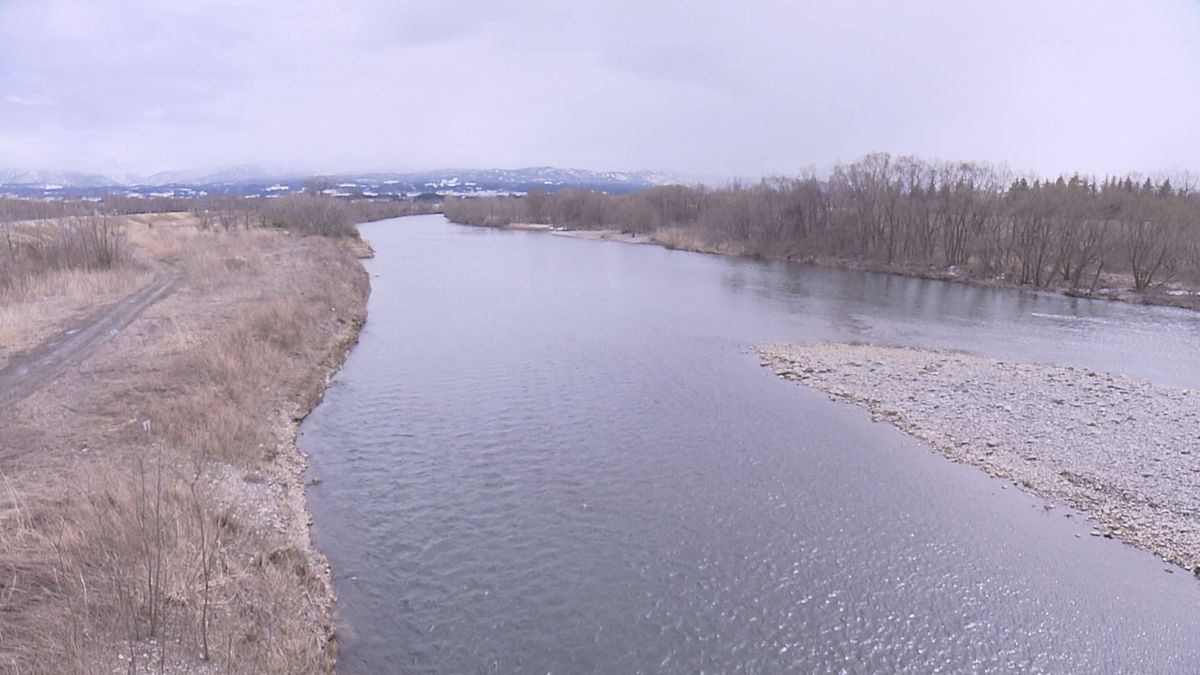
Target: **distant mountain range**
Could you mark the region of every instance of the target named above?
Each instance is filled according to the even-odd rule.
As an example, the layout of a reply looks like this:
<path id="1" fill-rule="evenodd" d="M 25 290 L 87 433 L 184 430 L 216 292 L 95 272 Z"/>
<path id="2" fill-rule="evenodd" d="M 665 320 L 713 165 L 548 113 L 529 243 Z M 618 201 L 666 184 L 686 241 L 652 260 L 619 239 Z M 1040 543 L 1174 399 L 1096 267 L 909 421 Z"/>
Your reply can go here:
<path id="1" fill-rule="evenodd" d="M 0 186 L 44 186 L 51 189 L 68 187 L 75 188 L 96 188 L 114 185 L 114 181 L 103 175 L 78 172 L 29 171 L 21 170 L 0 170 Z"/>
<path id="2" fill-rule="evenodd" d="M 316 186 L 327 193 L 342 196 L 385 197 L 413 197 L 423 194 L 458 195 L 519 194 L 533 190 L 586 189 L 614 193 L 624 193 L 664 184 L 693 184 L 709 182 L 698 177 L 655 171 L 608 172 L 548 167 L 512 169 L 447 169 L 419 172 L 379 172 L 314 176 L 282 172 L 273 172 L 250 166 L 238 166 L 211 172 L 189 171 L 164 172 L 142 177 L 128 176 L 120 180 L 97 174 L 62 171 L 0 171 L 0 194 L 23 197 L 91 197 L 108 195 L 193 197 L 208 195 L 267 197 L 303 191 L 307 187 Z"/>

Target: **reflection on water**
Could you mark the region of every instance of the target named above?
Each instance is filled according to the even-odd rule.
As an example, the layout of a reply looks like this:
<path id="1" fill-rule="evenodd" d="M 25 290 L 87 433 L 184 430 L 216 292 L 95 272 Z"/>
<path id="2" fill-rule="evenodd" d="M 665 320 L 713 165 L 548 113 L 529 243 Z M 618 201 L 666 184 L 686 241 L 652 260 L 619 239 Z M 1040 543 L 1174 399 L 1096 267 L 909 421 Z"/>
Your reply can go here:
<path id="1" fill-rule="evenodd" d="M 769 375 L 748 350 L 754 343 L 830 339 L 959 348 L 992 356 L 1111 369 L 1176 385 L 1196 385 L 1200 370 L 1194 350 L 1200 326 L 1190 313 L 901 278 L 448 225 L 437 216 L 369 224 L 362 229 L 376 250 L 369 325 L 325 401 L 304 425 L 303 448 L 312 454 L 314 533 L 338 575 L 345 672 L 789 672 L 833 669 L 928 672 L 932 670 L 1179 671 L 1200 659 L 1200 585 L 1185 574 L 1166 574 L 1156 558 L 1112 541 L 1087 537 L 1088 526 L 971 468 L 948 462 L 862 411 Z"/>

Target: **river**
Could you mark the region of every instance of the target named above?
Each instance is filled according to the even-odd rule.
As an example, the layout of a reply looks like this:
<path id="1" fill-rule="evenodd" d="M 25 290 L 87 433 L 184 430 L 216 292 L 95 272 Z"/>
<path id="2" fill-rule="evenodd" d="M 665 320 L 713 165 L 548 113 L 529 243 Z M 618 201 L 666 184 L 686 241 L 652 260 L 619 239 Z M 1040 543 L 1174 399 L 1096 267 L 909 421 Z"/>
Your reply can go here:
<path id="1" fill-rule="evenodd" d="M 1090 367 L 1181 386 L 1200 387 L 1200 315 L 1182 311 L 603 242 L 451 225 L 439 216 L 419 216 L 361 226 L 377 255 L 366 263 L 372 282 L 368 324 L 323 402 L 302 426 L 301 448 L 309 453 L 314 537 L 335 569 L 343 673 L 521 673 L 1068 671 L 1180 672 L 1200 667 L 1200 581 L 1141 550 L 1089 535 L 1089 523 L 969 466 L 954 464 L 860 409 L 775 377 L 751 351 L 755 343 L 840 340 L 961 349 L 992 357 Z"/>

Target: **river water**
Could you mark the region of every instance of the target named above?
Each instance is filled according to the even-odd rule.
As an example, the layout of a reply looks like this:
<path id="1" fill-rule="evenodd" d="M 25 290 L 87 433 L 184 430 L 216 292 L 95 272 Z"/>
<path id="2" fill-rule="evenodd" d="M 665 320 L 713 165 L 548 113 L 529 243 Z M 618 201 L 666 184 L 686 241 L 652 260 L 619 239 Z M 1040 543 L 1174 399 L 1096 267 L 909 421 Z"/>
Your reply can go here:
<path id="1" fill-rule="evenodd" d="M 309 498 L 317 544 L 331 559 L 338 591 L 342 672 L 490 673 L 1074 671 L 1179 672 L 1200 669 L 1200 581 L 1145 552 L 1088 534 L 1090 525 L 971 467 L 952 463 L 857 407 L 835 402 L 759 367 L 753 344 L 826 339 L 962 349 L 983 355 L 1111 370 L 1175 385 L 1200 386 L 1200 317 L 1186 312 L 610 243 L 450 225 L 437 215 L 377 222 L 360 228 L 378 253 L 367 265 L 373 286 L 367 327 L 324 400 L 304 424 L 301 447 L 311 455 Z"/>

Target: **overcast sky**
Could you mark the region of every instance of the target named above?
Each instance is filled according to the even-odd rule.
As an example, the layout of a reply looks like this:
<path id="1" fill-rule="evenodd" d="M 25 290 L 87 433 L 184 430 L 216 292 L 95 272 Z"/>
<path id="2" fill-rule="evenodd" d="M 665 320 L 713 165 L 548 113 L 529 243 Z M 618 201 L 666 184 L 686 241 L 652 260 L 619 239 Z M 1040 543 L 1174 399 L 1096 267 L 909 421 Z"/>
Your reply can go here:
<path id="1" fill-rule="evenodd" d="M 453 3 L 388 1 L 0 0 L 0 167 L 74 169 L 112 173 L 211 168 L 247 163 L 308 171 L 548 165 L 608 169 L 654 168 L 745 177 L 826 165 L 877 150 L 947 159 L 982 159 L 1045 173 L 1076 169 L 1092 172 L 1200 168 L 1200 3 L 1193 0 L 989 0 L 653 2 L 459 0 Z"/>

